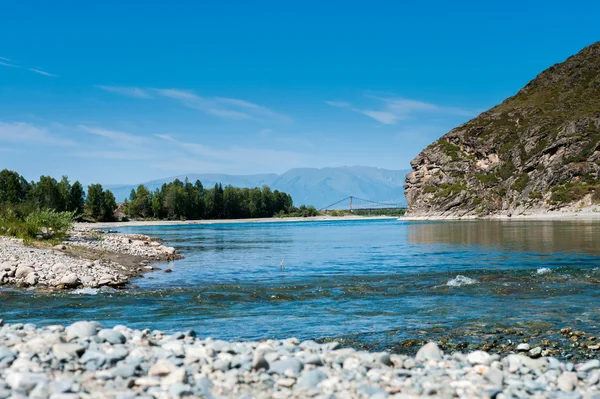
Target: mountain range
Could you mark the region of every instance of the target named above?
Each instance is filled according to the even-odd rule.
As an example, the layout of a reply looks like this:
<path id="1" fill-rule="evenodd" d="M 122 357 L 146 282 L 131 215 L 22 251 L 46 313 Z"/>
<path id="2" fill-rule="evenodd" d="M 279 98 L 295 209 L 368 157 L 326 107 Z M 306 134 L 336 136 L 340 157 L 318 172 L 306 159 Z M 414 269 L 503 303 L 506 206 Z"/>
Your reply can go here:
<path id="1" fill-rule="evenodd" d="M 216 183 L 220 183 L 224 186 L 229 185 L 236 187 L 261 187 L 266 184 L 273 189 L 285 192 L 291 195 L 296 206 L 304 204 L 322 208 L 334 203 L 346 197 L 351 196 L 373 201 L 390 202 L 406 204 L 403 187 L 405 176 L 410 170 L 391 170 L 362 166 L 350 167 L 306 168 L 294 168 L 282 174 L 229 175 L 225 174 L 190 174 L 149 181 L 142 184 L 152 191 L 176 179 L 183 180 L 187 177 L 192 183 L 199 179 L 205 187 L 213 187 Z M 131 190 L 139 185 L 124 185 L 122 186 L 107 186 L 115 195 L 118 201 L 122 201 L 129 196 Z"/>

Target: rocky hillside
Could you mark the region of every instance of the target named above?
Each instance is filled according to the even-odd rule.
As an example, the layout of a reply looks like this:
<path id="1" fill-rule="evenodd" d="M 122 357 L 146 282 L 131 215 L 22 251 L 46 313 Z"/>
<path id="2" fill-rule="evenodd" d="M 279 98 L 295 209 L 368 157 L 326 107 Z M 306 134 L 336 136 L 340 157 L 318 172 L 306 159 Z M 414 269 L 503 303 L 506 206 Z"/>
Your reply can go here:
<path id="1" fill-rule="evenodd" d="M 469 217 L 499 215 L 512 215 L 558 209 L 565 207 L 581 207 L 600 202 L 600 41 L 564 61 L 545 70 L 512 97 L 445 135 L 422 151 L 411 163 L 413 171 L 406 176 L 405 194 L 408 202 L 410 216 L 450 217 Z"/>

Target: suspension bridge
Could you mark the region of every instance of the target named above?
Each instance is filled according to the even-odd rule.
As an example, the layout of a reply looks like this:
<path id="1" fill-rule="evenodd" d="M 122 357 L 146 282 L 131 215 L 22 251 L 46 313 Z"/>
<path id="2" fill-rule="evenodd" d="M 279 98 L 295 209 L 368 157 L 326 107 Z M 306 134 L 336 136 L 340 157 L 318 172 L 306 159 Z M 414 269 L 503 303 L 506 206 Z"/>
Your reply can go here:
<path id="1" fill-rule="evenodd" d="M 398 211 L 406 209 L 406 204 L 399 202 L 383 202 L 368 200 L 353 196 L 349 196 L 320 209 L 318 210 L 321 212 L 336 211 L 347 211 L 351 212 L 360 211 L 378 211 L 389 210 Z"/>

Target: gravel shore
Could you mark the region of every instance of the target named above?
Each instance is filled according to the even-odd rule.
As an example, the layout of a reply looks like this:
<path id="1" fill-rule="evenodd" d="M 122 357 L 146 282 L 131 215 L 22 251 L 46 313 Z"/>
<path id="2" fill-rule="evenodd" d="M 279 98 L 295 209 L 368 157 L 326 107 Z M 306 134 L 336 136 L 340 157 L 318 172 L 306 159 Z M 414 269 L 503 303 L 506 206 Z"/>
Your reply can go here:
<path id="1" fill-rule="evenodd" d="M 200 338 L 192 330 L 168 335 L 160 331 L 134 330 L 121 325 L 107 330 L 96 322 L 83 321 L 66 327 L 58 326 L 38 327 L 28 324 L 8 324 L 0 327 L 0 398 L 50 398 L 54 399 L 99 398 L 240 398 L 407 398 L 424 396 L 448 398 L 600 398 L 600 360 L 594 359 L 579 364 L 565 363 L 551 357 L 541 357 L 537 354 L 499 356 L 481 352 L 443 354 L 435 343 L 428 343 L 419 350 L 415 357 L 385 353 L 371 353 L 340 347 L 337 342 L 319 344 L 313 341 L 301 342 L 294 338 L 256 342 L 231 342 Z"/>
<path id="2" fill-rule="evenodd" d="M 6 237 L 0 237 L 0 285 L 23 287 L 32 287 L 38 289 L 70 289 L 84 287 L 96 288 L 103 286 L 119 287 L 128 284 L 132 278 L 139 277 L 145 272 L 152 270 L 152 266 L 147 265 L 152 261 L 171 260 L 181 258 L 174 248 L 164 246 L 156 239 L 142 235 L 132 235 L 108 233 L 85 228 L 79 228 L 72 232 L 70 238 L 58 245 L 52 246 L 43 242 L 34 242 L 30 245 L 24 245 L 22 240 Z"/>

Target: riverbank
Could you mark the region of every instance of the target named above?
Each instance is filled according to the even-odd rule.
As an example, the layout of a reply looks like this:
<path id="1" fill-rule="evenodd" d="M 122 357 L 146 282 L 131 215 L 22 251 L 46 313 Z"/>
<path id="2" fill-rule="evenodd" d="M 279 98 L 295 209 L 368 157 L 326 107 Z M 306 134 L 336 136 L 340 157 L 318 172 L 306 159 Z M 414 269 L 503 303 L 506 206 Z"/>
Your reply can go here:
<path id="1" fill-rule="evenodd" d="M 122 287 L 130 283 L 131 279 L 139 277 L 145 273 L 153 270 L 149 262 L 174 260 L 181 257 L 174 248 L 162 245 L 158 239 L 142 235 L 108 233 L 87 228 L 78 227 L 72 231 L 69 238 L 60 244 L 53 246 L 45 241 L 34 241 L 27 245 L 20 239 L 0 236 L 0 285 L 13 286 L 40 290 L 71 289 L 84 287 L 89 288 L 97 288 L 103 286 Z"/>
<path id="2" fill-rule="evenodd" d="M 508 215 L 504 214 L 481 216 L 470 215 L 462 216 L 458 216 L 455 214 L 446 215 L 442 214 L 412 215 L 408 215 L 400 218 L 397 220 L 416 221 L 435 221 L 446 220 L 450 221 L 457 220 L 523 220 L 536 221 L 553 220 L 576 221 L 600 221 L 600 206 L 591 206 L 582 208 L 567 208 L 562 210 L 548 211 L 542 210 L 538 211 L 534 210 L 515 215 Z"/>
<path id="3" fill-rule="evenodd" d="M 337 342 L 319 344 L 311 340 L 302 342 L 294 338 L 256 342 L 228 342 L 197 336 L 194 331 L 179 332 L 168 335 L 159 331 L 134 330 L 122 325 L 107 330 L 96 322 L 77 322 L 65 328 L 61 326 L 36 327 L 30 324 L 11 324 L 0 327 L 0 398 L 19 397 L 64 399 L 89 398 L 211 398 L 304 398 L 308 397 L 379 398 L 392 397 L 401 398 L 422 396 L 496 398 L 526 397 L 597 398 L 600 394 L 600 360 L 594 359 L 577 364 L 561 362 L 552 357 L 540 357 L 538 352 L 525 352 L 502 357 L 482 352 L 444 354 L 435 343 L 427 343 L 413 356 L 358 351 L 351 348 L 341 348 Z"/>
<path id="4" fill-rule="evenodd" d="M 339 217 L 329 216 L 277 218 L 230 219 L 210 220 L 197 220 L 175 221 L 164 220 L 150 221 L 109 222 L 89 224 L 91 223 L 76 223 L 77 228 L 89 228 L 100 229 L 122 227 L 164 226 L 183 225 L 201 225 L 224 224 L 262 223 L 308 222 L 345 221 L 370 220 L 376 220 L 397 219 L 397 217 L 391 216 L 350 216 Z"/>

